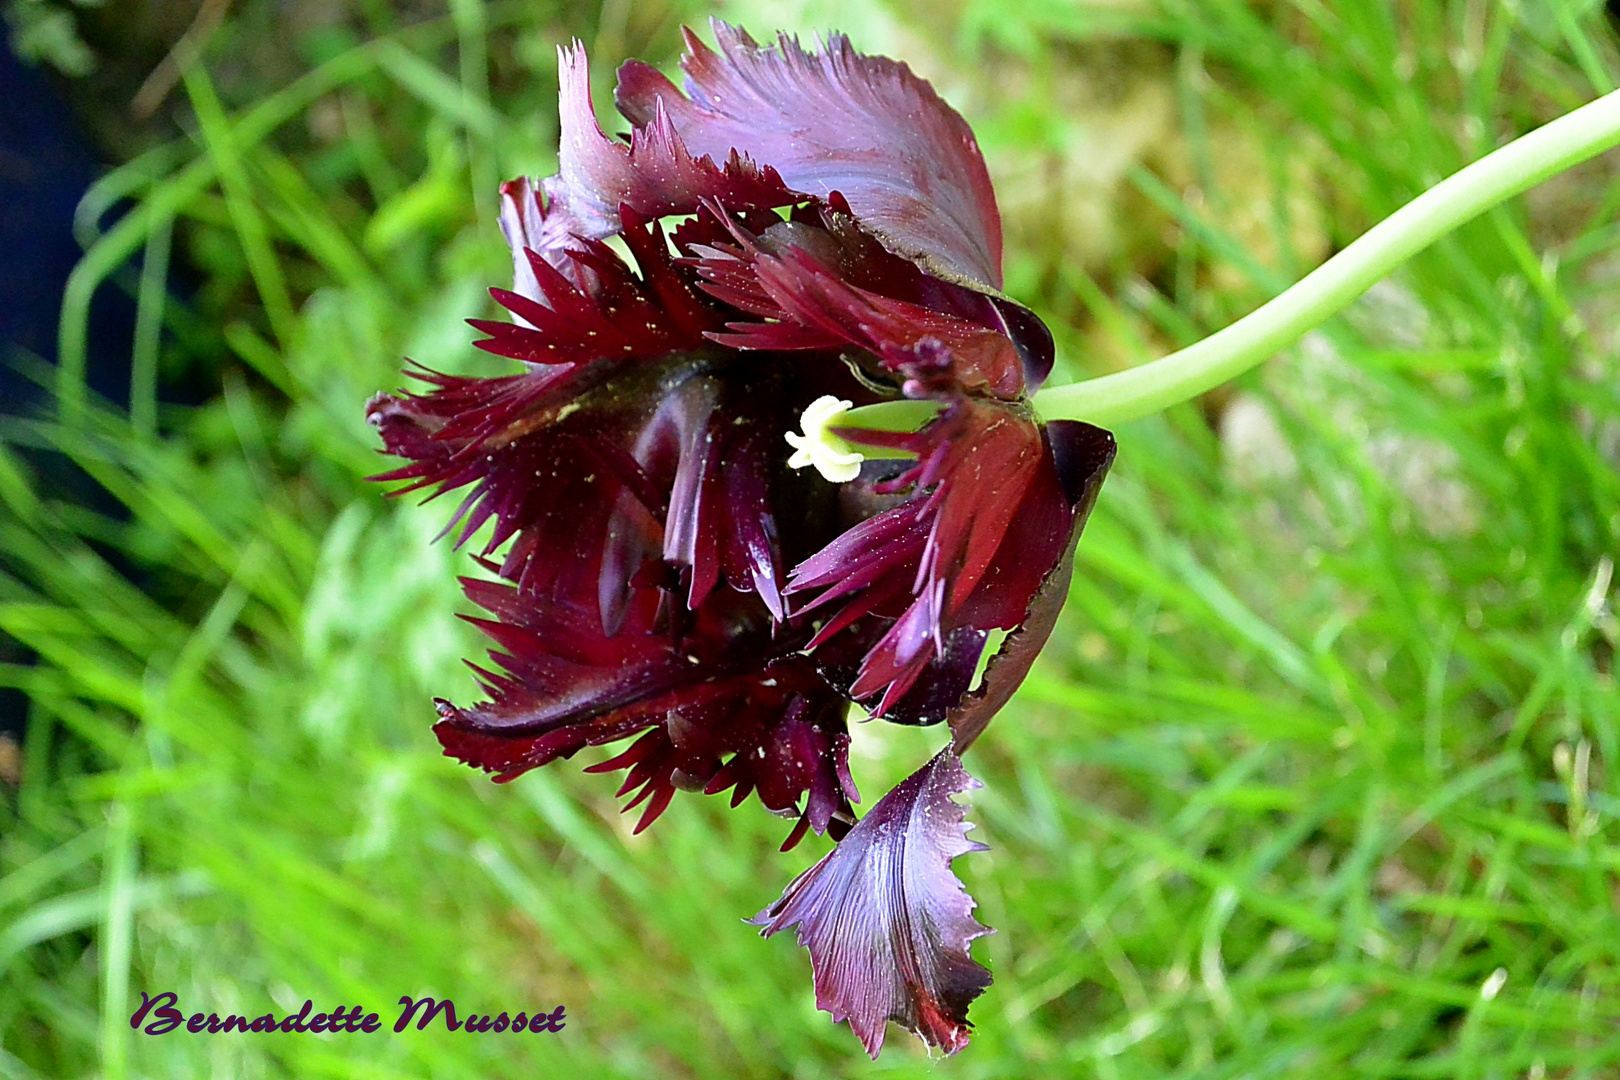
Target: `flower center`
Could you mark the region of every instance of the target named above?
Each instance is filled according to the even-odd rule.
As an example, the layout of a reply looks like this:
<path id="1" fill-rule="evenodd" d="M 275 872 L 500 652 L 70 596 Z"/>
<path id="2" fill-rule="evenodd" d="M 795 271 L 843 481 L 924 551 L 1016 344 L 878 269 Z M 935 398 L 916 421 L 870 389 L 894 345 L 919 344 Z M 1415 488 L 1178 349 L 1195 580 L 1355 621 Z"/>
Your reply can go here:
<path id="1" fill-rule="evenodd" d="M 852 408 L 853 402 L 825 394 L 811 403 L 801 415 L 802 435 L 792 431 L 785 433 L 786 440 L 795 450 L 787 464 L 798 470 L 812 465 L 827 480 L 836 483 L 850 482 L 859 475 L 864 455 L 856 450 L 845 440 L 830 430 L 832 423 Z"/>

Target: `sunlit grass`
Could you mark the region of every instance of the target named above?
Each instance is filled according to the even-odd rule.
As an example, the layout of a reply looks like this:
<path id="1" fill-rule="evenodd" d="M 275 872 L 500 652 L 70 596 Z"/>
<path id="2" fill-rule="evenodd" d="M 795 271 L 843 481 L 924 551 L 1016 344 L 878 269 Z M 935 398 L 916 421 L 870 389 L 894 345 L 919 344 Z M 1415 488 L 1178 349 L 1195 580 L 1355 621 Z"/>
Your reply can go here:
<path id="1" fill-rule="evenodd" d="M 997 983 L 973 1008 L 974 1044 L 943 1065 L 897 1034 L 875 1065 L 814 1006 L 803 952 L 743 926 L 822 846 L 776 855 L 787 822 L 684 795 L 648 834 L 632 838 L 604 779 L 563 762 L 501 787 L 439 756 L 429 698 L 474 693 L 460 658 L 478 655 L 454 578 L 469 562 L 431 539 L 450 508 L 389 501 L 361 478 L 379 468 L 362 402 L 398 382 L 402 357 L 480 371 L 463 323 L 506 272 L 504 250 L 473 180 L 549 168 L 552 121 L 531 120 L 545 77 L 489 105 L 472 36 L 489 33 L 495 56 L 540 54 L 567 31 L 595 43 L 603 86 L 618 50 L 667 55 L 677 9 L 612 4 L 549 18 L 468 0 L 436 24 L 332 53 L 302 82 L 245 110 L 193 75 L 199 135 L 113 178 L 134 206 L 90 251 L 67 303 L 61 419 L 6 419 L 0 431 L 0 628 L 40 658 L 0 672 L 33 699 L 20 789 L 8 795 L 0 845 L 0 1074 L 22 1076 L 1119 1076 L 1605 1077 L 1620 1067 L 1620 714 L 1610 582 L 1620 538 L 1618 173 L 1613 156 L 1458 232 L 1326 329 L 1213 401 L 1125 427 L 1059 631 L 1023 690 L 970 754 L 975 835 L 993 849 L 957 863 L 995 934 L 976 945 Z M 1154 138 L 1097 182 L 1115 239 L 1080 236 L 1060 205 L 1078 186 L 1009 201 L 1009 235 L 1047 237 L 1010 251 L 1010 281 L 1055 324 L 1069 377 L 1148 358 L 1224 325 L 1436 179 L 1505 139 L 1610 87 L 1620 68 L 1601 6 L 1558 2 L 1088 5 L 970 1 L 948 25 L 919 4 L 808 16 L 895 38 L 857 45 L 905 50 L 967 109 L 1010 193 L 1029 176 L 1103 176 L 1112 114 L 1160 115 L 1066 89 L 1073 69 L 1139 82 L 1167 103 Z M 221 392 L 200 408 L 93 401 L 75 380 L 89 293 L 174 222 L 174 247 L 212 275 L 189 305 L 140 290 L 143 313 Z M 359 1003 L 386 1016 L 401 994 L 447 996 L 476 1011 L 568 1007 L 560 1035 L 142 1036 L 127 1027 L 133 999 L 167 988 L 188 1008 L 252 1013 Z M 869 802 L 944 737 L 871 725 L 856 728 L 853 770 Z M 323 100 L 340 104 L 348 138 L 325 149 L 302 146 L 291 125 Z M 725 10 L 761 34 L 804 14 L 763 0 Z"/>

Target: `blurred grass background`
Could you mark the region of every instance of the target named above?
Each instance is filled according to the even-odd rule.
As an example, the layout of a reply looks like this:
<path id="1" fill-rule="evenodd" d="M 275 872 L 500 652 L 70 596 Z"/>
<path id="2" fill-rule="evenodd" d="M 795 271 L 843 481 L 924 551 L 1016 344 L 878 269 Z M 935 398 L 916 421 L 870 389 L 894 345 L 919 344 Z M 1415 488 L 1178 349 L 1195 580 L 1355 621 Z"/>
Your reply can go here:
<path id="1" fill-rule="evenodd" d="M 814 1008 L 806 956 L 743 926 L 823 845 L 777 856 L 778 819 L 683 796 L 650 833 L 632 839 L 605 782 L 563 762 L 502 788 L 439 755 L 428 697 L 475 692 L 459 658 L 479 654 L 454 579 L 467 560 L 430 541 L 447 510 L 388 500 L 362 478 L 382 467 L 361 406 L 412 357 L 452 371 L 494 371 L 463 324 L 510 271 L 493 217 L 496 180 L 555 167 L 555 45 L 577 35 L 590 46 L 603 110 L 619 58 L 673 59 L 680 25 L 717 13 L 755 31 L 846 29 L 860 48 L 904 57 L 970 117 L 987 152 L 1008 225 L 1010 287 L 1054 326 L 1068 378 L 1140 363 L 1243 314 L 1443 174 L 1620 81 L 1614 17 L 1586 0 L 913 0 L 314 2 L 103 6 L 11 0 L 13 47 L 76 75 L 80 109 L 123 163 L 92 188 L 79 215 L 86 255 L 66 289 L 58 365 L 7 358 L 56 397 L 47 411 L 0 418 L 0 680 L 29 701 L 22 745 L 0 741 L 0 1076 L 595 1077 L 1610 1077 L 1620 1075 L 1620 719 L 1611 588 L 1620 520 L 1620 155 L 1589 163 L 1446 239 L 1333 323 L 1231 389 L 1120 431 L 1121 456 L 1086 535 L 1065 619 L 1024 689 L 973 752 L 975 836 L 993 848 L 956 864 L 996 933 L 976 946 L 997 983 L 973 1008 L 973 1046 L 943 1064 L 898 1032 L 877 1064 Z M 568 1006 L 560 1036 L 144 1037 L 127 1026 L 139 993 L 171 989 L 186 1007 L 257 1014 L 432 994 L 482 1012 Z M 85 390 L 86 321 L 97 290 L 124 290 L 138 305 L 127 400 Z M 854 773 L 864 792 L 884 791 L 943 737 L 874 723 L 855 731 Z"/>

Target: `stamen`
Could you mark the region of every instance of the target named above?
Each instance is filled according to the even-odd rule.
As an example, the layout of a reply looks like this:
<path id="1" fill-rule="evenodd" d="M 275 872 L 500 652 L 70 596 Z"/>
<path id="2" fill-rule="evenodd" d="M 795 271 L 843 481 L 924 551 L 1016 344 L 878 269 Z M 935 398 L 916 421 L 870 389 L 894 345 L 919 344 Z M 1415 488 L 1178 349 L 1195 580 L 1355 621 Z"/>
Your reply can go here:
<path id="1" fill-rule="evenodd" d="M 829 430 L 831 423 L 852 408 L 853 402 L 825 394 L 810 404 L 800 417 L 804 435 L 793 432 L 785 433 L 786 441 L 796 449 L 787 463 L 797 470 L 813 465 L 823 477 L 834 483 L 843 483 L 856 479 L 865 455 L 853 449 L 849 443 Z"/>

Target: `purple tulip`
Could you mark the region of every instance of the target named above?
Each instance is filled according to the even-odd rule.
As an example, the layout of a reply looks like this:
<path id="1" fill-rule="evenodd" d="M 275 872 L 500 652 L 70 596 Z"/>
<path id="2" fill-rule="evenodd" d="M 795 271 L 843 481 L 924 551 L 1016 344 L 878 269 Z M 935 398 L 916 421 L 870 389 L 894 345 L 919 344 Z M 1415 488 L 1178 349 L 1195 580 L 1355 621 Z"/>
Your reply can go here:
<path id="1" fill-rule="evenodd" d="M 494 644 L 492 669 L 475 668 L 489 700 L 464 708 L 439 700 L 436 733 L 448 754 L 506 780 L 582 748 L 636 737 L 626 750 L 590 771 L 628 770 L 622 788 L 646 828 L 682 789 L 748 797 L 796 821 L 784 850 L 811 829 L 841 842 L 760 917 L 767 934 L 795 924 L 815 967 L 818 1003 L 851 1026 L 875 1056 L 889 1018 L 951 1052 L 967 1043 L 967 1006 L 991 978 L 967 953 L 980 928 L 949 860 L 970 849 L 953 795 L 975 785 L 957 759 L 1017 686 L 1051 629 L 1068 584 L 1073 546 L 1115 451 L 1111 436 L 1086 424 L 1036 421 L 1028 399 L 1051 367 L 1052 339 L 1035 315 L 1000 293 L 1001 228 L 987 172 L 968 125 L 902 63 L 856 53 L 842 36 L 811 52 L 787 36 L 763 48 L 738 29 L 715 22 L 718 53 L 687 34 L 685 94 L 639 61 L 620 68 L 617 105 L 634 128 L 627 143 L 604 136 L 591 109 L 583 48 L 562 50 L 560 171 L 552 179 L 504 184 L 503 226 L 515 254 L 514 290 L 491 290 L 512 322 L 473 321 L 485 350 L 523 363 L 518 374 L 475 379 L 414 370 L 426 391 L 376 396 L 367 409 L 389 452 L 409 462 L 380 479 L 410 481 L 400 490 L 467 491 L 450 525 L 460 543 L 491 524 L 478 561 L 497 578 L 463 581 Z M 852 700 L 894 723 L 950 723 L 954 744 L 855 821 L 846 714 Z M 834 429 L 868 457 L 839 459 L 839 482 L 791 466 L 787 437 L 822 398 L 862 406 L 902 397 L 937 403 L 938 416 L 914 433 Z M 981 653 L 995 630 L 1010 632 L 975 688 Z M 602 241 L 618 236 L 629 259 Z"/>

